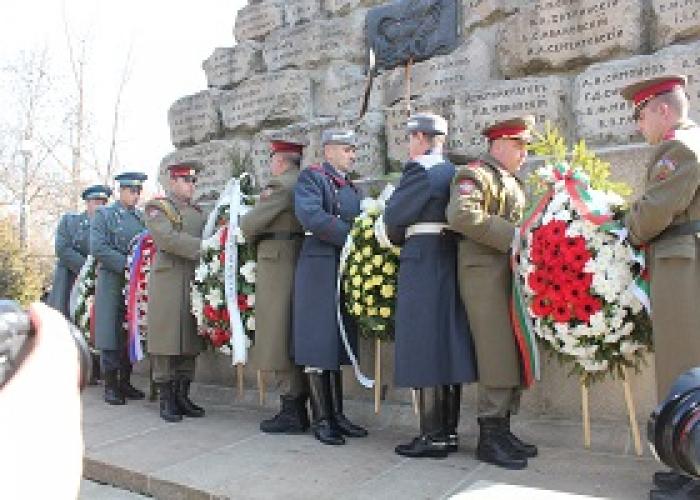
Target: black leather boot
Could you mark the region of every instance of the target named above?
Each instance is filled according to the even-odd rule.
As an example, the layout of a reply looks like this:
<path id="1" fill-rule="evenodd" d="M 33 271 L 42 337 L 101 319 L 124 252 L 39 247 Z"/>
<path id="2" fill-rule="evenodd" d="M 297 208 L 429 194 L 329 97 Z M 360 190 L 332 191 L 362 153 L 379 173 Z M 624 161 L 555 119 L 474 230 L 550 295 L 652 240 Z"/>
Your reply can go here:
<path id="1" fill-rule="evenodd" d="M 190 400 L 189 396 L 189 392 L 191 381 L 183 378 L 173 382 L 175 389 L 175 399 L 181 414 L 190 417 L 203 417 L 205 414 L 205 410 Z"/>
<path id="2" fill-rule="evenodd" d="M 281 404 L 279 413 L 269 419 L 265 420 L 260 423 L 260 431 L 267 433 L 273 433 L 294 434 L 303 433 L 307 431 L 309 427 L 308 415 L 305 404 L 305 396 L 296 397 L 287 395 L 280 395 Z"/>
<path id="3" fill-rule="evenodd" d="M 100 358 L 99 354 L 95 352 L 91 352 L 92 367 L 91 376 L 87 384 L 92 386 L 97 385 L 102 378 L 101 375 L 101 369 Z"/>
<path id="4" fill-rule="evenodd" d="M 126 399 L 140 400 L 145 398 L 145 393 L 137 389 L 131 385 L 130 380 L 132 370 L 131 366 L 127 366 L 129 367 L 123 368 L 119 371 L 120 377 L 119 384 L 120 390 Z"/>
<path id="5" fill-rule="evenodd" d="M 674 490 L 682 488 L 691 481 L 692 478 L 672 470 L 670 471 L 662 471 L 654 473 L 653 478 L 653 482 L 655 486 L 662 490 Z"/>
<path id="6" fill-rule="evenodd" d="M 507 436 L 507 423 L 505 418 L 490 417 L 478 419 L 480 430 L 476 456 L 478 460 L 511 470 L 519 470 L 527 467 L 527 459 L 513 448 Z"/>
<path id="7" fill-rule="evenodd" d="M 118 379 L 118 370 L 105 370 L 104 401 L 111 405 L 123 405 L 127 403 L 124 396 L 120 391 Z"/>
<path id="8" fill-rule="evenodd" d="M 447 445 L 444 434 L 445 417 L 444 412 L 445 405 L 443 387 L 419 388 L 419 412 L 420 434 L 409 443 L 396 446 L 395 452 L 400 455 L 415 458 L 445 458 L 447 454 Z"/>
<path id="9" fill-rule="evenodd" d="M 461 385 L 447 385 L 442 387 L 445 394 L 445 421 L 446 423 L 444 432 L 446 440 L 448 452 L 454 452 L 458 451 L 458 435 L 457 430 L 459 422 L 462 387 Z"/>
<path id="10" fill-rule="evenodd" d="M 311 424 L 311 429 L 315 437 L 324 444 L 335 445 L 341 445 L 345 444 L 345 439 L 333 423 L 332 416 L 330 386 L 329 379 L 326 373 L 312 373 L 308 374 L 309 380 L 310 398 L 313 417 L 313 421 Z"/>
<path id="11" fill-rule="evenodd" d="M 368 431 L 364 428 L 352 423 L 343 413 L 342 373 L 339 371 L 329 371 L 327 376 L 329 376 L 330 384 L 332 411 L 332 417 L 338 429 L 344 436 L 353 437 L 367 437 Z"/>
<path id="12" fill-rule="evenodd" d="M 169 381 L 167 382 L 159 383 L 160 413 L 160 417 L 167 422 L 178 422 L 183 419 L 176 401 L 176 396 L 175 381 Z"/>
<path id="13" fill-rule="evenodd" d="M 510 423 L 510 412 L 506 418 L 506 437 L 510 443 L 513 448 L 523 456 L 527 458 L 535 458 L 538 454 L 538 450 L 536 445 L 531 444 L 524 442 L 516 436 L 511 432 Z"/>

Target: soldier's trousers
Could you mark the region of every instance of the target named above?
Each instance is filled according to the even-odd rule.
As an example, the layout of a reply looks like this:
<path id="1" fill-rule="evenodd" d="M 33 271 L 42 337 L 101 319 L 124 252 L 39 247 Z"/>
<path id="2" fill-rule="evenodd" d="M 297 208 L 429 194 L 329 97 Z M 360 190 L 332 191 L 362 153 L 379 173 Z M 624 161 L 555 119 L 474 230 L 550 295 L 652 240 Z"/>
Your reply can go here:
<path id="1" fill-rule="evenodd" d="M 127 351 L 124 347 L 123 349 L 113 350 L 101 349 L 100 356 L 101 368 L 103 372 L 105 372 L 125 369 L 131 367 Z"/>
<path id="2" fill-rule="evenodd" d="M 162 383 L 177 379 L 181 379 L 193 380 L 195 372 L 195 355 L 156 355 L 150 354 L 153 371 L 153 379 L 155 383 Z"/>
<path id="3" fill-rule="evenodd" d="M 509 414 L 517 414 L 519 410 L 522 393 L 522 387 L 503 388 L 487 387 L 480 384 L 478 388 L 478 417 L 484 418 L 495 417 L 501 418 L 505 417 Z"/>

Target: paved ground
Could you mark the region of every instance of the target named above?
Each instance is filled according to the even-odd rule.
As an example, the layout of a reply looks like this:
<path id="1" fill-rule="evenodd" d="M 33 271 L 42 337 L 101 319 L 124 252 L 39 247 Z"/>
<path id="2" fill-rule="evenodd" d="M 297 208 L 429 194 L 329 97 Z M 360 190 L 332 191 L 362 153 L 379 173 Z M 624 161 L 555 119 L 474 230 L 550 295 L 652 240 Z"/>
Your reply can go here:
<path id="1" fill-rule="evenodd" d="M 232 389 L 197 386 L 193 398 L 206 407 L 207 415 L 204 419 L 188 419 L 178 424 L 168 424 L 158 418 L 156 402 L 133 402 L 123 407 L 108 407 L 101 402 L 101 387 L 89 388 L 84 394 L 84 423 L 86 447 L 85 477 L 143 494 L 168 499 L 200 498 L 273 499 L 340 498 L 344 499 L 447 498 L 456 495 L 461 499 L 515 498 L 524 499 L 574 498 L 578 495 L 600 498 L 637 500 L 647 498 L 651 475 L 658 467 L 648 454 L 639 458 L 630 453 L 630 439 L 626 428 L 620 424 L 594 422 L 592 451 L 582 449 L 580 423 L 553 419 L 520 420 L 515 427 L 519 435 L 540 445 L 540 454 L 525 471 L 506 471 L 480 463 L 473 458 L 477 430 L 472 415 L 463 415 L 460 451 L 443 460 L 412 460 L 397 456 L 393 451 L 395 444 L 411 439 L 415 432 L 415 419 L 409 407 L 385 406 L 380 417 L 374 416 L 369 403 L 349 402 L 345 413 L 370 429 L 370 438 L 350 440 L 346 446 L 334 447 L 321 445 L 309 435 L 289 436 L 269 436 L 259 432 L 257 423 L 277 409 L 271 397 L 265 409 L 254 404 L 256 394 L 251 391 L 241 403 L 234 400 Z M 132 499 L 140 497 L 84 481 L 81 499 Z"/>
<path id="2" fill-rule="evenodd" d="M 148 497 L 125 490 L 116 488 L 112 486 L 98 483 L 84 479 L 81 484 L 79 500 L 146 500 Z"/>

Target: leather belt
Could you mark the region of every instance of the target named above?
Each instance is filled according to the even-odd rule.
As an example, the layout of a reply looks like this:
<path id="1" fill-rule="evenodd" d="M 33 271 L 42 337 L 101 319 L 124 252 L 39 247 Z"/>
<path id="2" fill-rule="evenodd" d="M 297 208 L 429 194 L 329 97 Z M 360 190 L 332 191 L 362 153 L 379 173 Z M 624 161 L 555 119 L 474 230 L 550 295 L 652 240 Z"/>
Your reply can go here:
<path id="1" fill-rule="evenodd" d="M 449 226 L 444 223 L 420 223 L 414 224 L 410 226 L 406 229 L 406 239 L 416 235 L 442 235 Z"/>
<path id="2" fill-rule="evenodd" d="M 288 241 L 302 238 L 304 234 L 293 232 L 266 232 L 260 234 L 258 238 L 259 241 L 268 240 L 275 240 Z"/>
<path id="3" fill-rule="evenodd" d="M 695 234 L 700 232 L 700 220 L 697 220 L 677 225 L 673 225 L 668 227 L 657 236 L 654 240 L 655 241 L 672 237 L 690 235 Z"/>

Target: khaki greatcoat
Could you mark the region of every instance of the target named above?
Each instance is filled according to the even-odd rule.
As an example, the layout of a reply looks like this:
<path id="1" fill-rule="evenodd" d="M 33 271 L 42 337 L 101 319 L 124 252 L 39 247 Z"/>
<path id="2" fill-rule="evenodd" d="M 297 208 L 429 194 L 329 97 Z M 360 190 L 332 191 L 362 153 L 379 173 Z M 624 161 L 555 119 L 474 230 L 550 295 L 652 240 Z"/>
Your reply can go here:
<path id="1" fill-rule="evenodd" d="M 700 220 L 700 130 L 695 123 L 681 123 L 658 147 L 654 157 L 647 168 L 644 193 L 631 207 L 625 221 L 633 244 L 649 244 L 650 289 L 652 313 L 652 323 L 656 356 L 657 398 L 663 399 L 677 377 L 684 372 L 700 365 L 700 308 L 698 302 L 700 295 L 700 244 L 697 234 L 668 237 L 658 235 L 669 226 Z"/>
<path id="2" fill-rule="evenodd" d="M 294 273 L 303 238 L 304 231 L 294 213 L 294 190 L 299 174 L 297 169 L 291 168 L 282 174 L 272 178 L 253 209 L 242 217 L 240 225 L 246 239 L 257 245 L 256 290 L 256 309 L 261 312 L 256 315 L 256 330 L 255 343 L 251 350 L 251 364 L 258 369 L 273 371 L 289 371 L 294 366 L 291 360 L 292 332 L 291 326 L 292 314 L 292 299 L 294 283 Z M 272 233 L 296 235 L 293 239 L 276 239 L 266 238 L 266 232 L 268 237 Z"/>
<path id="3" fill-rule="evenodd" d="M 147 349 L 150 354 L 161 355 L 197 355 L 204 349 L 203 339 L 197 335 L 196 321 L 191 311 L 190 284 L 194 277 L 194 271 L 199 261 L 202 231 L 206 221 L 205 216 L 197 207 L 169 198 L 149 202 L 146 206 L 146 225 L 154 240 L 157 250 L 152 266 L 148 286 L 149 302 L 147 322 L 148 326 Z M 164 208 L 169 206 L 172 211 Z"/>
<path id="4" fill-rule="evenodd" d="M 450 198 L 446 213 L 450 228 L 463 236 L 459 244 L 458 257 L 458 276 L 461 296 L 467 309 L 469 322 L 476 348 L 479 383 L 486 387 L 505 388 L 516 387 L 521 384 L 520 362 L 509 313 L 509 303 L 511 295 L 512 277 L 509 263 L 510 249 L 516 229 L 524 210 L 525 198 L 520 182 L 487 153 L 466 166 L 459 167 L 452 182 Z"/>

